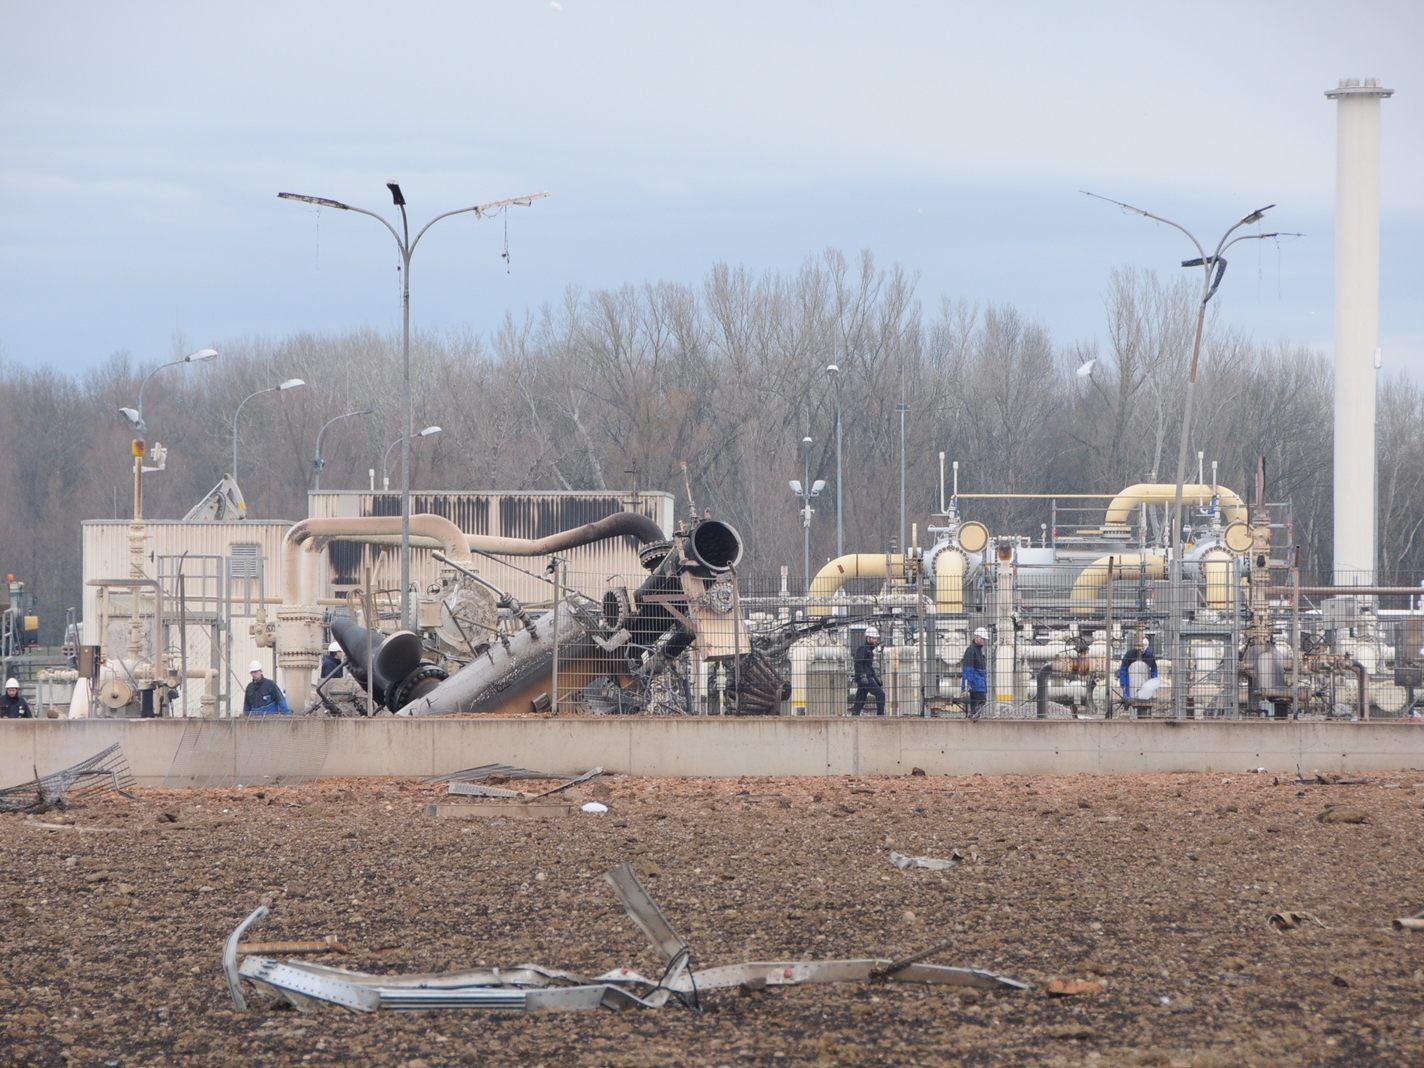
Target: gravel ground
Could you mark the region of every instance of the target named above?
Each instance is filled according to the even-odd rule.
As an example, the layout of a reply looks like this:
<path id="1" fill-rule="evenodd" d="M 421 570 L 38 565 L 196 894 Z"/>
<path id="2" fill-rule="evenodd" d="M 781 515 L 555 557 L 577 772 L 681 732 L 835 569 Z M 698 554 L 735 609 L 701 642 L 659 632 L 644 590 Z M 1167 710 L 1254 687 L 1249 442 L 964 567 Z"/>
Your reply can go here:
<path id="1" fill-rule="evenodd" d="M 1389 921 L 1424 907 L 1424 776 L 1410 772 L 1353 785 L 1305 785 L 1269 774 L 1140 777 L 661 780 L 609 778 L 580 789 L 612 807 L 606 816 L 465 821 L 425 817 L 424 804 L 446 800 L 442 787 L 418 783 L 336 781 L 291 788 L 163 791 L 86 802 L 63 816 L 0 816 L 0 1064 L 446 1064 L 1001 1063 L 1182 1065 L 1424 1063 L 1424 932 L 1394 932 Z M 253 938 L 341 937 L 353 953 L 325 961 L 373 971 L 437 971 L 526 961 L 595 973 L 622 964 L 656 975 L 659 964 L 600 877 L 627 859 L 705 965 L 752 959 L 903 956 L 949 938 L 934 962 L 982 967 L 1034 984 L 1028 993 L 996 993 L 905 985 L 849 985 L 708 994 L 703 1016 L 683 1008 L 528 1016 L 463 1012 L 355 1015 L 333 1007 L 305 1016 L 259 995 L 248 1013 L 235 1013 L 219 970 L 222 939 L 261 900 L 274 912 Z M 954 871 L 898 870 L 888 862 L 890 851 L 946 857 L 957 848 L 970 859 Z M 1099 993 L 1053 998 L 1045 989 L 1053 979 L 1100 981 Z M 1319 921 L 1278 932 L 1267 919 L 1283 909 L 1309 913 Z M 34 820 L 106 830 L 44 830 Z M 1323 822 L 1329 805 L 1336 813 L 1365 822 Z"/>

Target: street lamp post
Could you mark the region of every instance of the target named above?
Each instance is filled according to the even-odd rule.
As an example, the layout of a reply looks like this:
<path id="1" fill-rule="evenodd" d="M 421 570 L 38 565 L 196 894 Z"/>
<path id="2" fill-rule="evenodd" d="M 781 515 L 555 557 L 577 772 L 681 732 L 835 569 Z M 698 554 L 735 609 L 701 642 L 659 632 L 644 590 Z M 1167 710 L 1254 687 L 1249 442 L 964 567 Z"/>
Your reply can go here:
<path id="1" fill-rule="evenodd" d="M 1221 283 L 1227 264 L 1223 253 L 1237 242 L 1304 235 L 1284 232 L 1232 235 L 1242 226 L 1258 222 L 1274 205 L 1266 205 L 1247 214 L 1226 230 L 1210 255 L 1193 234 L 1178 223 L 1128 204 L 1085 191 L 1086 195 L 1117 205 L 1125 210 L 1172 227 L 1185 235 L 1197 250 L 1197 258 L 1182 261 L 1182 267 L 1201 267 L 1203 280 L 1184 403 L 1170 535 L 1169 588 L 1170 605 L 1168 618 L 1173 661 L 1173 714 L 1178 719 L 1185 718 L 1187 685 L 1181 627 L 1185 601 L 1182 579 L 1182 517 L 1185 479 L 1193 416 L 1194 400 L 1206 309 Z"/>
<path id="2" fill-rule="evenodd" d="M 157 373 L 165 368 L 207 361 L 217 357 L 219 352 L 209 347 L 190 353 L 181 359 L 157 366 L 146 376 L 141 384 L 138 396 L 138 404 L 136 409 L 122 407 L 118 410 L 129 422 L 135 430 L 142 431 L 147 428 L 143 416 L 143 395 L 147 384 Z"/>
<path id="3" fill-rule="evenodd" d="M 238 464 L 239 422 L 241 412 L 246 403 L 256 397 L 267 393 L 281 392 L 300 387 L 305 385 L 304 380 L 297 378 L 291 378 L 275 386 L 259 390 L 247 396 L 239 405 L 233 419 L 232 464 L 230 474 L 233 480 L 237 480 Z"/>
<path id="4" fill-rule="evenodd" d="M 837 558 L 844 555 L 843 532 L 843 506 L 842 433 L 841 381 L 838 364 L 830 364 L 826 369 L 834 382 L 835 402 L 835 435 L 836 483 L 837 549 Z"/>
<path id="5" fill-rule="evenodd" d="M 816 498 L 825 486 L 824 480 L 817 480 L 812 484 L 809 475 L 810 449 L 812 438 L 807 436 L 802 438 L 803 454 L 803 471 L 804 481 L 790 480 L 788 484 L 792 492 L 801 502 L 800 511 L 803 523 L 803 587 L 808 598 L 810 594 L 809 555 L 809 536 L 811 517 L 814 511 L 810 502 Z"/>
<path id="6" fill-rule="evenodd" d="M 906 542 L 906 463 L 905 440 L 906 433 L 905 422 L 910 407 L 903 402 L 897 405 L 897 411 L 900 417 L 900 465 L 899 528 L 899 550 L 903 561 L 908 560 L 908 548 Z M 904 573 L 908 574 L 907 566 Z"/>
<path id="7" fill-rule="evenodd" d="M 382 485 L 383 491 L 389 489 L 388 470 L 388 462 L 391 450 L 396 445 L 407 440 L 407 436 L 403 435 L 394 441 L 384 450 L 382 462 Z M 443 428 L 437 425 L 432 425 L 424 428 L 414 436 L 422 438 L 441 433 Z M 403 449 L 403 462 L 408 462 L 411 453 L 409 449 Z M 408 478 L 404 484 L 408 484 Z"/>
<path id="8" fill-rule="evenodd" d="M 380 214 L 327 198 L 281 192 L 278 198 L 365 215 L 375 219 L 385 226 L 395 240 L 402 259 L 402 353 L 405 426 L 403 457 L 401 561 L 401 605 L 402 627 L 413 630 L 416 626 L 409 593 L 411 558 L 410 531 L 410 442 L 415 435 L 413 397 L 410 373 L 410 273 L 412 256 L 419 242 L 435 223 L 455 215 L 473 213 L 478 219 L 496 210 L 516 206 L 529 206 L 533 201 L 548 197 L 548 193 L 531 194 L 448 211 L 434 217 L 411 238 L 404 196 L 397 182 L 387 182 L 394 204 L 400 211 L 401 227 L 399 231 Z"/>
<path id="9" fill-rule="evenodd" d="M 313 488 L 314 492 L 320 491 L 320 485 L 321 475 L 325 465 L 325 461 L 322 455 L 322 438 L 327 428 L 335 422 L 347 418 L 374 414 L 374 409 L 367 408 L 338 415 L 327 421 L 320 429 L 316 441 L 314 461 L 314 483 Z"/>

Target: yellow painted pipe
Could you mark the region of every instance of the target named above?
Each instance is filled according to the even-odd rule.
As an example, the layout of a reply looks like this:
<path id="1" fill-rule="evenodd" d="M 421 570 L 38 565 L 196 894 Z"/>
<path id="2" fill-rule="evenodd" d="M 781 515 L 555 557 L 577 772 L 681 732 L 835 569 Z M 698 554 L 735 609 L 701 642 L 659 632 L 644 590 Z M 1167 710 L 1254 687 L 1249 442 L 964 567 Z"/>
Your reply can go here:
<path id="1" fill-rule="evenodd" d="M 813 578 L 810 586 L 809 595 L 812 599 L 831 599 L 847 581 L 858 578 L 888 578 L 892 572 L 903 576 L 903 557 L 899 554 L 868 554 L 848 554 L 832 560 L 822 567 Z M 831 606 L 827 604 L 812 604 L 807 611 L 811 618 L 825 617 L 831 613 Z"/>
<path id="2" fill-rule="evenodd" d="M 1132 580 L 1143 578 L 1163 578 L 1165 570 L 1165 556 L 1161 554 L 1147 554 L 1145 558 L 1140 554 L 1128 553 L 1102 556 L 1086 567 L 1075 582 L 1071 594 L 1071 603 L 1076 606 L 1088 607 L 1096 604 L 1111 574 L 1113 579 Z"/>
<path id="3" fill-rule="evenodd" d="M 1175 501 L 1176 483 L 1141 483 L 1124 488 L 1109 504 L 1104 522 L 1106 527 L 1124 527 L 1129 524 L 1133 511 L 1141 504 L 1171 504 Z M 1225 523 L 1247 520 L 1247 512 L 1243 500 L 1233 491 L 1219 485 L 1216 491 Z M 1183 488 L 1183 502 L 1208 503 L 1213 495 L 1211 486 L 1203 484 L 1185 484 Z"/>

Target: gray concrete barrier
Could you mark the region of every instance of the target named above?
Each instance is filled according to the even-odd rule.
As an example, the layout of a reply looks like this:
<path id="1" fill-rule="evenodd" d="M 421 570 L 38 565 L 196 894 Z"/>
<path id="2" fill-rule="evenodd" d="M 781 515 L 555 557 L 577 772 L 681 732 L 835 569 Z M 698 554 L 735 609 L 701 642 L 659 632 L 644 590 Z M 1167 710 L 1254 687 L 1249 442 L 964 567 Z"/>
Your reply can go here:
<path id="1" fill-rule="evenodd" d="M 495 762 L 565 774 L 599 765 L 611 772 L 653 777 L 903 775 L 918 767 L 933 775 L 1047 775 L 1188 772 L 1239 773 L 1262 766 L 1277 775 L 1316 770 L 1351 774 L 1424 768 L 1424 726 L 1405 723 L 1098 721 L 980 721 L 827 718 L 723 719 L 692 718 L 343 720 L 286 717 L 235 721 L 0 721 L 0 785 L 8 786 L 71 765 L 118 741 L 143 786 L 214 785 L 343 776 L 422 777 Z"/>

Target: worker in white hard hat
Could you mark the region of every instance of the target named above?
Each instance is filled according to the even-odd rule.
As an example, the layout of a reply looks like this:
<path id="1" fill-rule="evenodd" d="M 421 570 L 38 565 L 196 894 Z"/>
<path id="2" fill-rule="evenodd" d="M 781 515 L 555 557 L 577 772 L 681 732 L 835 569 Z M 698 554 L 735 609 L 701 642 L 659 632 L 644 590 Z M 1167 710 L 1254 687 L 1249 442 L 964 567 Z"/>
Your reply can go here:
<path id="1" fill-rule="evenodd" d="M 249 666 L 249 672 L 252 680 L 245 689 L 243 714 L 254 716 L 279 715 L 290 715 L 292 710 L 281 690 L 273 680 L 264 677 L 263 665 L 257 660 L 253 660 Z"/>
<path id="2" fill-rule="evenodd" d="M 985 649 L 990 636 L 986 628 L 978 627 L 973 632 L 971 640 L 962 658 L 962 689 L 968 696 L 967 714 L 969 719 L 976 720 L 981 716 L 986 702 L 987 690 L 987 661 Z"/>
<path id="3" fill-rule="evenodd" d="M 0 718 L 33 718 L 33 712 L 21 692 L 18 680 L 12 677 L 6 680 L 4 694 L 0 698 Z"/>
<path id="4" fill-rule="evenodd" d="M 345 654 L 338 642 L 333 640 L 329 645 L 326 653 L 323 657 L 321 664 L 320 678 L 323 680 L 330 677 L 343 675 L 345 671 Z"/>
<path id="5" fill-rule="evenodd" d="M 853 660 L 854 681 L 857 687 L 851 714 L 857 716 L 862 715 L 867 696 L 874 696 L 877 708 L 876 716 L 885 715 L 885 695 L 876 663 L 876 650 L 880 643 L 880 633 L 876 626 L 868 626 L 864 632 L 864 642 L 854 651 Z"/>

